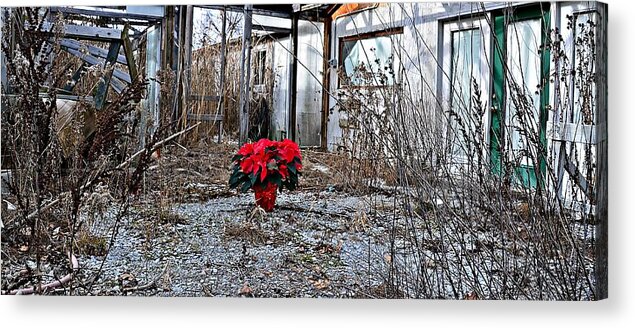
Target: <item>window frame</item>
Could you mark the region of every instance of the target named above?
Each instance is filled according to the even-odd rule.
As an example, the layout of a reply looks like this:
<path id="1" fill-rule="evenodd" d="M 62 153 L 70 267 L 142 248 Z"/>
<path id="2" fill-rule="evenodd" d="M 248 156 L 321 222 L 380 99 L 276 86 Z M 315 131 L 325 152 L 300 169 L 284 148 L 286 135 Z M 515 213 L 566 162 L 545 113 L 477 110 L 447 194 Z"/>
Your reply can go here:
<path id="1" fill-rule="evenodd" d="M 267 61 L 267 50 L 264 46 L 255 51 L 255 58 L 254 73 L 254 86 L 265 86 L 265 80 Z M 262 62 L 259 60 L 262 53 Z M 262 64 L 262 66 L 259 65 Z"/>
<path id="2" fill-rule="evenodd" d="M 338 67 L 341 71 L 344 66 L 344 59 L 343 55 L 344 45 L 345 42 L 356 41 L 387 36 L 403 35 L 403 26 L 391 28 L 382 30 L 341 37 L 338 38 Z M 396 75 L 392 85 L 351 85 L 342 83 L 342 80 L 338 75 L 337 80 L 337 88 L 360 89 L 364 89 L 371 90 L 389 87 L 398 84 L 396 77 Z M 393 69 L 395 64 L 393 56 Z"/>

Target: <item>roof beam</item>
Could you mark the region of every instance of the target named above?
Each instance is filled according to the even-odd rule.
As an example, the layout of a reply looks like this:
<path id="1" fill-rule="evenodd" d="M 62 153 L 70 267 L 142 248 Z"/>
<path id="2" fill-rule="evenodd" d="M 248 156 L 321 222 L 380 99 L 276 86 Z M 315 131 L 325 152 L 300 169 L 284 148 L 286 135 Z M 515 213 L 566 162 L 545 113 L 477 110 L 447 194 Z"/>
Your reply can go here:
<path id="1" fill-rule="evenodd" d="M 253 15 L 260 15 L 274 17 L 285 18 L 290 19 L 292 14 L 285 12 L 275 11 L 266 9 L 258 8 L 253 8 L 252 11 Z M 240 6 L 230 5 L 225 6 L 221 5 L 197 5 L 196 7 L 204 8 L 208 9 L 223 10 L 224 7 L 227 10 L 237 12 L 243 12 L 244 7 Z"/>
<path id="2" fill-rule="evenodd" d="M 146 21 L 159 21 L 162 17 L 157 16 L 153 15 L 147 15 L 136 13 L 119 12 L 115 11 L 96 10 L 79 8 L 67 7 L 51 7 L 50 10 L 53 13 L 61 12 L 62 13 L 81 15 L 92 16 L 98 16 L 108 18 L 124 19 L 128 19 Z"/>
<path id="3" fill-rule="evenodd" d="M 272 33 L 281 34 L 285 34 L 287 35 L 291 33 L 291 29 L 278 27 L 268 26 L 267 25 L 253 24 L 252 27 L 253 30 L 264 31 Z"/>
<path id="4" fill-rule="evenodd" d="M 121 31 L 116 29 L 97 27 L 73 25 L 64 25 L 64 36 L 69 37 L 86 40 L 101 41 L 121 41 Z M 51 33 L 53 25 L 51 22 L 44 22 L 41 30 L 44 32 Z"/>

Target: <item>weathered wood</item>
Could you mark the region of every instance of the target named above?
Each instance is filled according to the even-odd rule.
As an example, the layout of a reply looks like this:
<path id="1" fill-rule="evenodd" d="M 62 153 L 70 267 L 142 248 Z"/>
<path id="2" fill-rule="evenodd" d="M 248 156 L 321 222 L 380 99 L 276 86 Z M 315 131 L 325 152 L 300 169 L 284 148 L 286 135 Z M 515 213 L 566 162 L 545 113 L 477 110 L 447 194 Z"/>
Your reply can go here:
<path id="1" fill-rule="evenodd" d="M 241 69 L 239 85 L 240 85 L 239 113 L 240 127 L 240 136 L 239 143 L 242 144 L 247 141 L 249 123 L 250 101 L 250 75 L 251 67 L 250 63 L 251 55 L 251 44 L 252 22 L 252 13 L 253 5 L 244 5 L 244 18 L 243 39 L 241 55 Z"/>
<path id="2" fill-rule="evenodd" d="M 117 41 L 121 40 L 121 31 L 116 29 L 98 27 L 74 25 L 64 25 L 64 29 L 63 34 L 67 37 L 69 37 L 86 40 L 101 41 Z M 44 22 L 40 31 L 44 32 L 51 33 L 53 25 L 51 22 Z"/>
<path id="3" fill-rule="evenodd" d="M 125 54 L 125 63 L 128 67 L 129 73 L 131 80 L 136 80 L 138 74 L 133 52 L 134 51 L 132 43 L 129 36 L 129 25 L 126 25 L 122 32 L 122 37 L 123 47 Z M 147 49 L 154 51 L 160 51 L 160 49 Z M 117 56 L 120 57 L 122 56 Z"/>
<path id="4" fill-rule="evenodd" d="M 196 95 L 190 94 L 189 97 L 188 97 L 190 101 L 210 101 L 214 102 L 219 101 L 219 96 L 213 95 Z"/>
<path id="5" fill-rule="evenodd" d="M 98 109 L 102 109 L 106 101 L 107 94 L 111 79 L 114 69 L 106 72 L 98 84 L 95 97 L 95 107 Z M 106 60 L 104 67 L 109 64 L 114 65 L 118 53 L 121 46 L 121 40 L 117 40 L 112 42 L 109 49 L 109 53 Z"/>
<path id="6" fill-rule="evenodd" d="M 290 106 L 289 123 L 290 134 L 291 140 L 297 142 L 297 84 L 298 62 L 297 58 L 298 52 L 298 15 L 294 14 L 292 18 L 291 49 L 292 47 L 291 66 L 291 75 L 289 81 L 289 102 Z"/>
<path id="7" fill-rule="evenodd" d="M 175 9 L 175 33 L 176 39 L 173 45 L 173 49 L 176 59 L 173 64 L 173 69 L 176 75 L 176 82 L 174 88 L 175 96 L 172 113 L 172 119 L 177 122 L 179 127 L 183 125 L 186 118 L 182 117 L 183 95 L 183 85 L 182 81 L 183 77 L 183 53 L 184 33 L 183 35 L 185 16 L 185 6 L 178 6 L 178 15 Z"/>
<path id="8" fill-rule="evenodd" d="M 60 39 L 60 46 L 64 49 L 71 49 L 79 51 L 83 47 L 85 47 L 89 54 L 93 56 L 105 59 L 108 54 L 108 50 L 102 48 L 87 44 L 82 44 L 79 40 L 67 39 Z M 117 55 L 117 62 L 123 65 L 127 65 L 126 57 L 123 55 Z"/>
<path id="9" fill-rule="evenodd" d="M 220 76 L 220 83 L 218 89 L 220 98 L 218 104 L 217 111 L 222 117 L 224 114 L 225 87 L 226 56 L 226 20 L 227 22 L 226 15 L 227 10 L 223 5 L 222 16 L 221 33 L 221 37 Z M 222 139 L 223 125 L 223 120 L 219 121 L 218 143 L 220 143 Z"/>
<path id="10" fill-rule="evenodd" d="M 94 98 L 91 96 L 86 96 L 70 95 L 58 93 L 55 97 L 59 100 L 71 100 L 78 101 L 93 102 Z M 19 95 L 13 94 L 6 94 L 2 96 L 4 97 L 11 98 L 15 98 L 19 97 Z M 49 94 L 47 93 L 39 93 L 39 97 L 42 98 L 49 98 Z"/>
<path id="11" fill-rule="evenodd" d="M 147 15 L 136 13 L 119 12 L 111 11 L 95 10 L 78 8 L 70 7 L 50 7 L 49 9 L 52 13 L 63 12 L 61 13 L 72 14 L 90 16 L 97 16 L 109 18 L 114 18 L 134 20 L 153 22 L 159 21 L 162 17 L 154 15 Z"/>
<path id="12" fill-rule="evenodd" d="M 283 34 L 287 35 L 291 33 L 291 29 L 264 25 L 258 24 L 252 24 L 252 30 L 264 31 L 267 32 L 272 33 Z"/>
<path id="13" fill-rule="evenodd" d="M 198 114 L 188 113 L 188 120 L 201 121 L 215 122 L 224 120 L 223 119 L 223 115 L 211 114 Z"/>
<path id="14" fill-rule="evenodd" d="M 260 15 L 264 16 L 284 18 L 291 18 L 291 13 L 289 12 L 277 11 L 259 8 L 254 8 L 252 4 L 251 12 L 256 15 Z M 211 9 L 221 10 L 225 9 L 230 11 L 239 12 L 244 12 L 244 7 L 236 5 L 229 5 L 225 6 L 221 5 L 200 5 L 196 7 Z"/>
<path id="15" fill-rule="evenodd" d="M 597 149 L 596 147 L 597 155 L 596 196 L 597 194 L 596 207 L 596 220 L 597 222 L 595 234 L 595 264 L 594 262 L 596 287 L 595 288 L 595 299 L 603 299 L 608 298 L 609 287 L 608 286 L 608 272 L 609 268 L 608 257 L 608 236 L 609 226 L 608 207 L 609 203 L 608 196 L 608 181 L 609 177 L 608 160 L 608 98 L 607 79 L 608 75 L 607 54 L 608 44 L 607 40 L 608 32 L 608 9 L 606 4 L 597 2 L 595 4 L 598 8 L 598 22 L 596 47 L 597 57 L 597 80 L 596 84 L 597 96 L 597 122 L 602 126 L 597 130 L 602 132 L 598 137 Z"/>
<path id="16" fill-rule="evenodd" d="M 183 38 L 180 44 L 181 48 L 180 49 L 182 61 L 182 65 L 179 67 L 181 78 L 181 103 L 180 110 L 181 124 L 183 127 L 186 123 L 187 115 L 187 104 L 191 90 L 191 67 L 192 49 L 193 21 L 193 6 L 191 5 L 180 7 L 185 9 L 184 14 L 180 17 L 184 18 L 183 22 Z"/>
<path id="17" fill-rule="evenodd" d="M 62 48 L 67 52 L 79 58 L 85 62 L 91 65 L 104 65 L 106 61 L 81 52 L 77 50 L 68 48 Z M 132 82 L 131 81 L 130 75 L 118 69 L 114 69 L 112 73 L 115 77 L 128 83 Z M 122 42 L 116 42 L 120 44 Z"/>
<path id="18" fill-rule="evenodd" d="M 117 78 L 113 76 L 110 80 L 110 85 L 116 93 L 121 94 L 126 87 L 127 87 L 126 83 L 123 82 Z"/>
<path id="19" fill-rule="evenodd" d="M 329 16 L 326 16 L 324 23 L 323 54 L 323 65 L 322 94 L 321 137 L 320 143 L 322 150 L 327 150 L 328 144 L 328 140 L 327 136 L 328 130 L 329 108 L 329 98 L 330 76 L 330 67 L 327 59 L 330 58 L 331 44 L 330 45 L 331 25 L 332 22 Z"/>
<path id="20" fill-rule="evenodd" d="M 166 6 L 166 12 L 161 24 L 162 32 L 162 49 L 161 68 L 164 70 L 171 68 L 172 57 L 173 35 L 174 27 L 173 6 Z"/>

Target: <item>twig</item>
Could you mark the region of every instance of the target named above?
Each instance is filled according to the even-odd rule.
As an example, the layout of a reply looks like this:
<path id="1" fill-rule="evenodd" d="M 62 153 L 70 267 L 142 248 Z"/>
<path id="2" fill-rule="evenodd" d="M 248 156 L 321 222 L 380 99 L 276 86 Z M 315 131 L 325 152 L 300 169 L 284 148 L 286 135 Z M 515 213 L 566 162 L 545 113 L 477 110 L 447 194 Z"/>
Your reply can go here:
<path id="1" fill-rule="evenodd" d="M 158 149 L 168 142 L 183 134 L 188 132 L 196 127 L 202 123 L 200 122 L 188 128 L 174 134 L 156 143 L 151 149 L 152 152 Z M 52 207 L 59 203 L 68 192 L 65 192 L 61 194 L 54 200 L 45 205 L 31 213 L 27 217 L 27 219 L 31 219 L 36 216 L 39 212 L 43 212 L 48 210 Z M 123 168 L 130 164 L 134 159 L 146 151 L 146 149 L 142 149 L 117 166 L 115 169 L 118 170 Z M 90 185 L 90 181 L 80 187 L 80 192 L 82 192 Z"/>
<path id="2" fill-rule="evenodd" d="M 72 272 L 68 274 L 60 279 L 44 285 L 40 287 L 35 286 L 16 290 L 8 291 L 3 290 L 1 294 L 20 295 L 24 295 L 33 294 L 37 289 L 42 291 L 54 289 L 62 286 L 72 280 L 73 275 L 79 268 L 79 264 L 75 256 L 69 253 L 69 255 L 72 265 Z"/>
<path id="3" fill-rule="evenodd" d="M 163 277 L 167 271 L 168 266 L 167 262 L 162 272 L 152 281 L 146 284 L 138 286 L 130 287 L 123 288 L 122 291 L 125 292 L 140 291 L 148 289 L 155 288 L 156 286 L 157 281 Z"/>

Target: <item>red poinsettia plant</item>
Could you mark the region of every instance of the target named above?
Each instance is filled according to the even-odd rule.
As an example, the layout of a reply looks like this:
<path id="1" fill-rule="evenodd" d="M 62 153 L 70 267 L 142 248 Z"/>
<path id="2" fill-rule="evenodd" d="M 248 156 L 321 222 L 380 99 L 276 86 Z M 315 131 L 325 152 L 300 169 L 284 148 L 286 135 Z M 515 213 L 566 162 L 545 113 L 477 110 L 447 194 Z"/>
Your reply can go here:
<path id="1" fill-rule="evenodd" d="M 233 167 L 229 182 L 231 188 L 240 187 L 243 192 L 252 189 L 256 192 L 256 201 L 267 211 L 272 210 L 275 202 L 275 190 L 286 188 L 293 191 L 297 186 L 298 180 L 302 167 L 302 157 L 298 145 L 287 138 L 281 141 L 275 141 L 263 138 L 256 142 L 244 144 L 232 159 Z M 264 196 L 266 204 L 261 204 Z M 267 194 L 262 195 L 263 191 Z"/>

